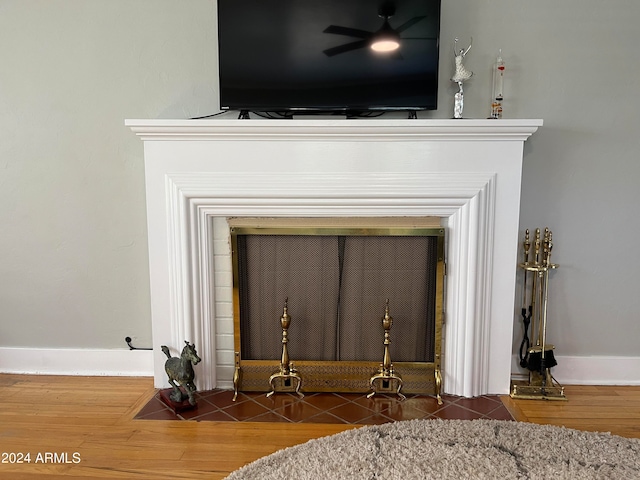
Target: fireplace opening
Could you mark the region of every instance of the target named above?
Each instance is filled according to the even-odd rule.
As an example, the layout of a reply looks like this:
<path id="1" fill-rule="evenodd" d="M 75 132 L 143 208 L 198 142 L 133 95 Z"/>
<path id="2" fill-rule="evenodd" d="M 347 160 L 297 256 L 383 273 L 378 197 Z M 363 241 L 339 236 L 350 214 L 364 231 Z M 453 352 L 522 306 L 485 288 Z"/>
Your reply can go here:
<path id="1" fill-rule="evenodd" d="M 441 363 L 444 269 L 444 231 L 438 217 L 395 218 L 321 219 L 230 219 L 234 273 L 234 314 L 237 390 L 265 391 L 270 389 L 269 378 L 281 364 L 283 330 L 280 320 L 285 300 L 291 320 L 287 333 L 288 355 L 303 379 L 302 391 L 366 392 L 370 388 L 369 379 L 378 370 L 383 359 L 384 332 L 382 322 L 387 300 L 393 320 L 389 349 L 395 369 L 403 379 L 405 393 L 434 394 Z"/>

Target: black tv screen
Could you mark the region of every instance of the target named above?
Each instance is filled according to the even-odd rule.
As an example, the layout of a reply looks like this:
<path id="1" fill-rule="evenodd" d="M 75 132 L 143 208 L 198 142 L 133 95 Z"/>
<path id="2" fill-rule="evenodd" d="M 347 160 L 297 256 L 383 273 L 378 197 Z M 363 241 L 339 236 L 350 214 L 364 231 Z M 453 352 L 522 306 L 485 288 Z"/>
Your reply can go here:
<path id="1" fill-rule="evenodd" d="M 294 112 L 417 110 L 436 109 L 437 103 L 440 10 L 440 0 L 218 0 L 218 34 L 220 89 L 220 103 L 223 110 Z M 392 53 L 376 53 L 369 45 L 382 33 L 389 33 L 389 28 L 401 45 Z"/>

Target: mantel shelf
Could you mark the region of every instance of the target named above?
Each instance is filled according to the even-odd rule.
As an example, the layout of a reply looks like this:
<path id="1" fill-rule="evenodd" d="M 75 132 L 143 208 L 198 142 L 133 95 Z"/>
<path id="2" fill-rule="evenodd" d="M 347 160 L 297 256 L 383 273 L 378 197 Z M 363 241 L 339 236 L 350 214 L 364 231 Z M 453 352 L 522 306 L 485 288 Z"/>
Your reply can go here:
<path id="1" fill-rule="evenodd" d="M 275 139 L 315 140 L 322 139 L 329 140 L 388 141 L 427 140 L 462 141 L 466 140 L 479 141 L 524 141 L 542 125 L 543 121 L 539 119 L 506 119 L 500 120 L 478 119 L 394 119 L 384 120 L 378 119 L 362 120 L 340 119 L 336 120 L 320 119 L 298 119 L 192 120 L 166 119 L 147 120 L 129 119 L 124 122 L 137 135 L 146 141 L 176 140 Z"/>

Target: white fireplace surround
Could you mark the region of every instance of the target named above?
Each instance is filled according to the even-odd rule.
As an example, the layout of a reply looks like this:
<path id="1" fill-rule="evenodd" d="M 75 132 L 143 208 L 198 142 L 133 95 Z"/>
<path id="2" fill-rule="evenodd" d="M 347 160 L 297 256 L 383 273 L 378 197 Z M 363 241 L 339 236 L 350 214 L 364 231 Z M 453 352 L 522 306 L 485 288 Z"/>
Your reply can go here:
<path id="1" fill-rule="evenodd" d="M 126 120 L 126 124 L 144 141 L 146 180 L 155 385 L 159 388 L 167 386 L 162 345 L 169 345 L 176 356 L 186 340 L 195 343 L 203 362 L 195 368 L 198 389 L 232 388 L 234 363 L 231 265 L 227 217 L 326 217 L 441 216 L 447 229 L 446 257 L 447 265 L 443 357 L 444 393 L 469 397 L 485 394 L 504 394 L 509 391 L 518 237 L 521 174 L 524 141 L 542 125 L 542 120 L 300 120 Z"/>

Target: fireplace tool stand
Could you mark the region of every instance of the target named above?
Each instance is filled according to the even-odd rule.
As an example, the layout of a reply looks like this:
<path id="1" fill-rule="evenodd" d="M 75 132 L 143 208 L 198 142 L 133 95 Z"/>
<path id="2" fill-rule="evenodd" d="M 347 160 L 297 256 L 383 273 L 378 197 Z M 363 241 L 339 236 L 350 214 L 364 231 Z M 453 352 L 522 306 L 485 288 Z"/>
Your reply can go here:
<path id="1" fill-rule="evenodd" d="M 390 338 L 390 330 L 394 319 L 389 314 L 389 300 L 386 299 L 385 314 L 382 319 L 382 323 L 384 331 L 384 350 L 383 363 L 381 363 L 379 372 L 371 377 L 369 382 L 372 391 L 366 397 L 370 398 L 377 393 L 382 392 L 390 392 L 394 391 L 403 401 L 406 397 L 400 392 L 403 385 L 402 378 L 394 372 L 393 364 L 392 364 L 389 350 Z"/>
<path id="2" fill-rule="evenodd" d="M 549 370 L 557 364 L 553 353 L 555 346 L 546 342 L 549 272 L 559 266 L 550 262 L 552 246 L 552 232 L 546 227 L 542 240 L 540 229 L 536 229 L 535 233 L 533 259 L 529 259 L 530 247 L 529 230 L 526 230 L 524 245 L 524 262 L 519 265 L 524 271 L 524 282 L 523 305 L 522 313 L 525 327 L 523 342 L 521 346 L 521 366 L 529 370 L 529 385 L 513 385 L 511 394 L 511 398 L 557 400 L 566 400 L 563 387 L 556 382 Z M 530 301 L 528 310 L 525 305 L 527 296 L 527 278 L 528 273 L 532 274 Z M 533 346 L 529 345 L 528 329 L 531 324 Z M 523 356 L 522 350 L 526 345 L 526 352 Z"/>
<path id="3" fill-rule="evenodd" d="M 282 353 L 281 362 L 279 370 L 270 376 L 269 383 L 272 390 L 265 395 L 268 397 L 272 396 L 276 391 L 283 392 L 295 392 L 301 399 L 305 395 L 299 391 L 303 382 L 301 377 L 290 361 L 287 347 L 288 341 L 288 329 L 291 321 L 291 317 L 288 313 L 288 297 L 284 302 L 283 314 L 280 320 L 283 329 L 282 338 Z"/>

